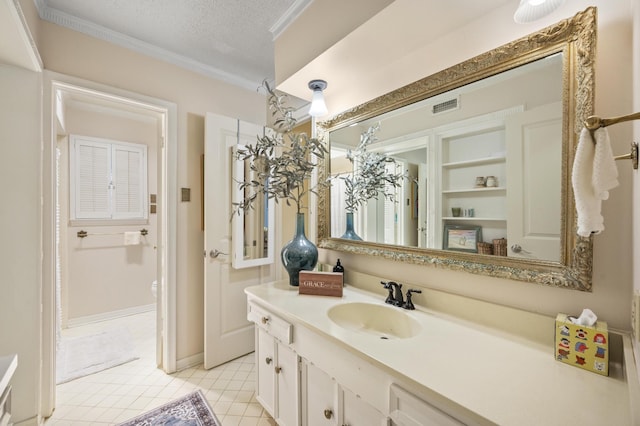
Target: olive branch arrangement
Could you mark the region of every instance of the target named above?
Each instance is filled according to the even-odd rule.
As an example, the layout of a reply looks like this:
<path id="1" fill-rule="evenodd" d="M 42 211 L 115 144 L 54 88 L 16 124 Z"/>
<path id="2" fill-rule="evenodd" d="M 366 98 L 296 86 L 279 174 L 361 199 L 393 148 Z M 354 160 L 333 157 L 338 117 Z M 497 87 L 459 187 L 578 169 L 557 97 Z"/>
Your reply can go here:
<path id="1" fill-rule="evenodd" d="M 395 159 L 381 153 L 367 151 L 367 147 L 378 138 L 374 135 L 380 128 L 380 123 L 370 127 L 361 134 L 360 142 L 354 151 L 349 149 L 346 156 L 352 165 L 352 171 L 350 175 L 339 177 L 345 181 L 345 191 L 346 195 L 345 204 L 347 213 L 354 213 L 371 198 L 377 199 L 381 196 L 396 203 L 395 189 L 401 185 L 402 181 L 407 175 L 406 171 L 401 173 L 389 172 L 387 165 L 396 163 Z"/>
<path id="2" fill-rule="evenodd" d="M 280 200 L 285 200 L 287 205 L 295 205 L 298 213 L 305 209 L 304 203 L 307 193 L 317 194 L 317 190 L 329 186 L 328 181 L 318 182 L 313 186 L 310 181 L 314 170 L 329 152 L 320 139 L 310 137 L 305 133 L 294 133 L 293 129 L 297 122 L 293 114 L 294 109 L 286 106 L 286 94 L 276 93 L 265 80 L 262 86 L 267 91 L 269 108 L 272 112 L 276 131 L 257 136 L 256 143 L 237 150 L 236 159 L 249 162 L 250 169 L 255 177 L 249 181 L 238 182 L 239 189 L 247 195 L 241 201 L 232 203 L 235 213 L 245 212 L 252 208 L 259 194 L 263 193 L 269 199 L 274 199 L 276 203 Z"/>

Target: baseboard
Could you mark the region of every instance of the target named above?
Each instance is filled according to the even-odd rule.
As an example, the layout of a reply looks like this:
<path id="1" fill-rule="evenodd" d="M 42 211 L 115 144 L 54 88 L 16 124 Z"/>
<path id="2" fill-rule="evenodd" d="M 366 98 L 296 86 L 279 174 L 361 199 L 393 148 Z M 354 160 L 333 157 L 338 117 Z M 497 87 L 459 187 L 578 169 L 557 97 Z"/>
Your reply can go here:
<path id="1" fill-rule="evenodd" d="M 177 371 L 179 371 L 192 367 L 203 364 L 204 360 L 204 353 L 202 352 L 197 354 L 184 358 L 177 360 L 177 366 L 176 364 Z"/>
<path id="2" fill-rule="evenodd" d="M 44 423 L 44 419 L 40 420 L 39 421 L 39 416 L 35 416 L 28 419 L 19 422 L 11 423 L 15 426 L 37 426 Z"/>
<path id="3" fill-rule="evenodd" d="M 70 319 L 67 320 L 66 328 L 71 328 L 92 323 L 104 321 L 126 316 L 138 314 L 155 310 L 157 305 L 155 304 L 144 305 L 113 311 Z"/>

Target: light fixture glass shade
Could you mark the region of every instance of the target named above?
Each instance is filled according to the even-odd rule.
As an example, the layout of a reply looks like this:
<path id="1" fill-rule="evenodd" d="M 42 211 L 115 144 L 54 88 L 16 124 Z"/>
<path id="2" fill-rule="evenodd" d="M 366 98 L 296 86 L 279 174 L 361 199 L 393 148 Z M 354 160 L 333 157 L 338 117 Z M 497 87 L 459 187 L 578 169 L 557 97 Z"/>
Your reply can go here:
<path id="1" fill-rule="evenodd" d="M 521 0 L 517 10 L 514 15 L 514 21 L 517 23 L 529 23 L 537 20 L 551 13 L 562 5 L 565 0 Z"/>
<path id="2" fill-rule="evenodd" d="M 308 86 L 313 92 L 311 104 L 309 111 L 309 115 L 313 117 L 319 117 L 328 114 L 328 110 L 325 103 L 323 94 L 323 90 L 327 88 L 327 82 L 323 80 L 313 80 L 308 83 Z"/>
<path id="3" fill-rule="evenodd" d="M 328 112 L 327 106 L 326 106 L 323 95 L 322 90 L 316 89 L 313 93 L 311 104 L 309 111 L 309 115 L 313 117 L 318 117 L 326 115 Z"/>

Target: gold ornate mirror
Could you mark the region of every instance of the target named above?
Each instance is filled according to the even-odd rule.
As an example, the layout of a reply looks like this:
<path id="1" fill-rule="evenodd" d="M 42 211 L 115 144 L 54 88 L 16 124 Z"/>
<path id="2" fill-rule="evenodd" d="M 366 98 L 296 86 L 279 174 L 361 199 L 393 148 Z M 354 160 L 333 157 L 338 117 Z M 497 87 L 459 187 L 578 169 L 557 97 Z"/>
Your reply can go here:
<path id="1" fill-rule="evenodd" d="M 569 19 L 485 53 L 351 109 L 319 125 L 320 134 L 329 143 L 333 159 L 327 158 L 320 170 L 320 179 L 353 171 L 343 168 L 340 156 L 359 143 L 360 134 L 373 125 L 381 125 L 376 141 L 369 149 L 391 156 L 407 170 L 407 179 L 398 191 L 395 203 L 371 199 L 355 216 L 356 227 L 363 241 L 340 238 L 344 212 L 341 203 L 343 189 L 334 182 L 331 189 L 319 194 L 318 246 L 322 248 L 353 253 L 381 256 L 395 260 L 586 291 L 591 291 L 592 261 L 592 241 L 576 235 L 574 206 L 570 178 L 575 148 L 583 120 L 593 113 L 596 9 L 591 7 Z"/>

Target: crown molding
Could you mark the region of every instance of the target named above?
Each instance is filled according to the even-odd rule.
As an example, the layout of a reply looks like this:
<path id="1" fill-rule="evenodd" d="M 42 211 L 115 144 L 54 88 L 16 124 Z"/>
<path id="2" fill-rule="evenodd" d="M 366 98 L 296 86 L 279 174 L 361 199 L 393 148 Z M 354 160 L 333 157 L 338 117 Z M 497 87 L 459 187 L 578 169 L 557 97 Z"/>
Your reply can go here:
<path id="1" fill-rule="evenodd" d="M 272 34 L 274 40 L 278 38 L 281 34 L 292 22 L 296 20 L 305 9 L 311 4 L 313 0 L 296 0 L 280 18 L 269 30 Z"/>

